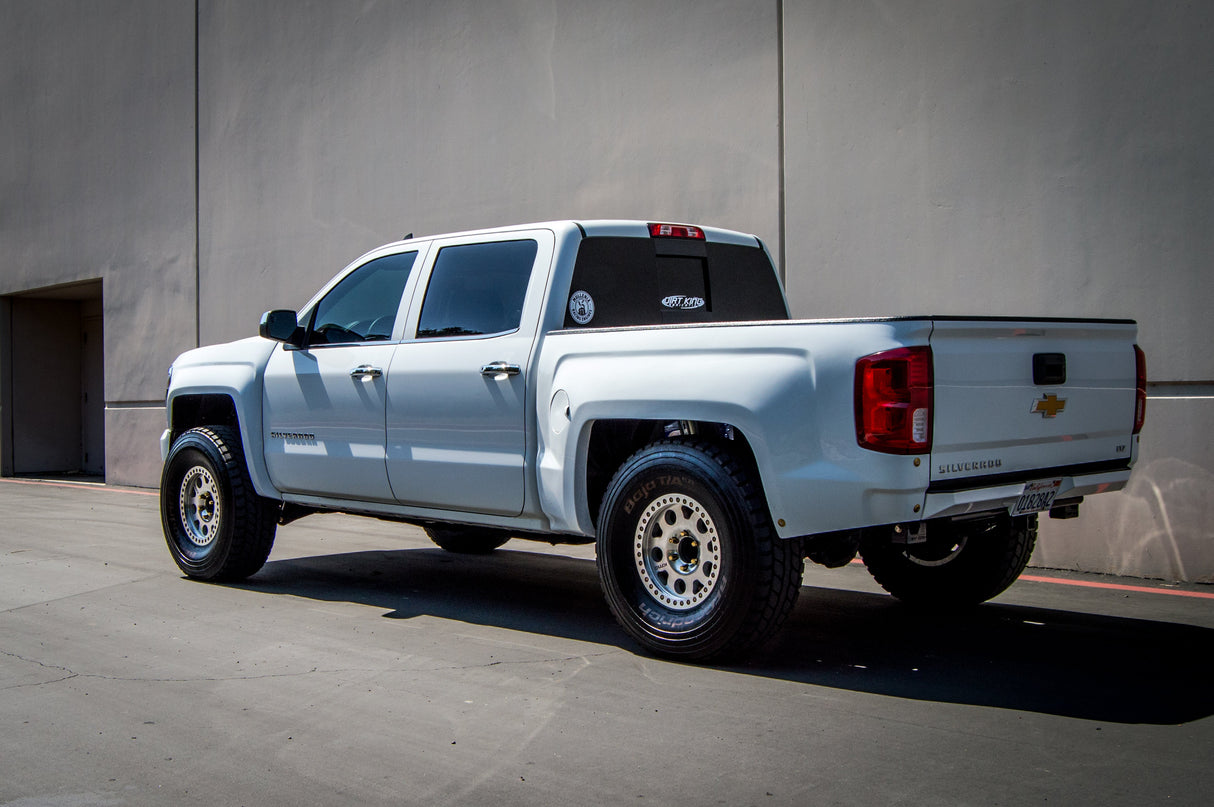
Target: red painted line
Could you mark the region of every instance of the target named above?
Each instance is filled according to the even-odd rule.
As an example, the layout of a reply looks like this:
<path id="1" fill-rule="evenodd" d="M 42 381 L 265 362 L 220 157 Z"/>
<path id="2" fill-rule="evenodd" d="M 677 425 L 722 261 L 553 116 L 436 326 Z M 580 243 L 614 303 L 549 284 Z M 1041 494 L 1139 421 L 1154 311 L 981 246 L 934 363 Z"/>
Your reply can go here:
<path id="1" fill-rule="evenodd" d="M 1187 597 L 1207 599 L 1214 599 L 1214 593 L 1168 589 L 1164 588 L 1107 583 L 1078 580 L 1074 580 L 1022 574 L 1018 579 L 1023 581 L 1027 581 L 1113 590 Z"/>
<path id="2" fill-rule="evenodd" d="M 100 491 L 135 495 L 158 496 L 158 491 L 145 490 L 129 488 L 112 487 L 102 484 L 84 484 L 43 480 L 31 480 L 6 478 L 0 479 L 2 483 L 10 484 L 40 486 L 92 491 Z"/>

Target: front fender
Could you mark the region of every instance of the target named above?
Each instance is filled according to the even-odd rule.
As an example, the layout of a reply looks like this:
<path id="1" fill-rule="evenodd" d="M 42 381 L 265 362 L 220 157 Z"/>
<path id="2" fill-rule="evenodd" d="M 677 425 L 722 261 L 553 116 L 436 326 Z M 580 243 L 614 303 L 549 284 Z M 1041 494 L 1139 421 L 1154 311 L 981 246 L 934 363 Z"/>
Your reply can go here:
<path id="1" fill-rule="evenodd" d="M 264 442 L 262 408 L 262 393 L 264 370 L 269 357 L 279 344 L 268 340 L 256 337 L 236 342 L 201 348 L 184 353 L 174 362 L 166 402 L 168 429 L 161 439 L 162 456 L 166 456 L 170 447 L 166 438 L 174 429 L 174 405 L 187 396 L 221 396 L 230 399 L 236 411 L 237 423 L 251 480 L 258 495 L 268 498 L 281 499 L 281 495 L 271 482 L 266 467 L 263 450 Z M 189 423 L 187 427 L 207 424 Z"/>

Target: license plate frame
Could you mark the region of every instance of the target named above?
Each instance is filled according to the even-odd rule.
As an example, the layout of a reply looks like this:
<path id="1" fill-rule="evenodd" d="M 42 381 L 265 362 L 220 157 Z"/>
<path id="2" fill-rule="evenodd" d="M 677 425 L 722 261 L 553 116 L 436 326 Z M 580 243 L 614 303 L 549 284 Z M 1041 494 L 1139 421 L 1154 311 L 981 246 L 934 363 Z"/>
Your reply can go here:
<path id="1" fill-rule="evenodd" d="M 1026 483 L 1020 497 L 1010 510 L 1011 517 L 1020 516 L 1046 511 L 1051 508 L 1055 498 L 1061 487 L 1062 479 L 1057 478 L 1046 480 L 1040 480 Z"/>

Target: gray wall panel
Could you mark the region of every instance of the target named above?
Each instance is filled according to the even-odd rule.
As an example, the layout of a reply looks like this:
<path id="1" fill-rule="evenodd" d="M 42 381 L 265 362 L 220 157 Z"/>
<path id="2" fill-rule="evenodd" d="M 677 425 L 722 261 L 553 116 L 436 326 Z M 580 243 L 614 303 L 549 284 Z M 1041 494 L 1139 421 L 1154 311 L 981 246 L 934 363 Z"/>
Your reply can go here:
<path id="1" fill-rule="evenodd" d="M 0 144 L 0 295 L 101 276 L 105 284 L 106 398 L 111 401 L 153 399 L 163 396 L 164 370 L 174 354 L 195 344 L 194 265 L 194 3 L 190 0 L 134 0 L 119 3 L 49 0 L 35 3 L 7 2 L 0 5 Z"/>
<path id="2" fill-rule="evenodd" d="M 0 0 L 0 296 L 101 277 L 104 287 L 106 470 L 111 482 L 156 485 L 165 367 L 183 348 L 250 335 L 265 308 L 300 305 L 336 270 L 363 251 L 399 236 L 554 218 L 645 217 L 716 224 L 756 232 L 780 255 L 782 239 L 793 312 L 801 316 L 943 313 L 1124 316 L 1139 319 L 1154 386 L 1140 464 L 1129 492 L 1088 502 L 1078 522 L 1045 522 L 1036 564 L 1206 580 L 1214 574 L 1209 505 L 1214 499 L 1214 463 L 1204 455 L 1214 407 L 1214 358 L 1206 347 L 1204 308 L 1214 296 L 1214 151 L 1213 5 L 1132 0 L 927 0 L 893 3 L 841 0 L 625 2 L 506 0 L 499 2 L 195 0 Z M 0 371 L 12 371 L 11 338 L 2 337 Z M 0 448 L 0 465 L 11 471 L 12 439 Z M 11 303 L 0 298 L 0 313 L 11 327 Z"/>
<path id="3" fill-rule="evenodd" d="M 105 397 L 108 405 L 163 399 L 165 369 L 176 354 L 196 344 L 194 81 L 195 7 L 193 0 L 128 0 L 104 3 L 81 0 L 0 3 L 0 238 L 0 295 L 95 278 L 103 279 Z M 158 460 L 155 429 L 144 434 L 131 462 L 130 452 L 106 457 L 111 478 L 139 484 L 156 485 Z"/>
<path id="4" fill-rule="evenodd" d="M 775 243 L 778 236 L 778 55 L 777 4 L 537 2 L 297 3 L 285 1 L 205 3 L 201 23 L 202 318 L 204 342 L 251 334 L 262 309 L 302 304 L 323 281 L 360 252 L 401 236 L 559 218 L 643 217 L 716 223 L 756 232 Z"/>
<path id="5" fill-rule="evenodd" d="M 107 484 L 153 487 L 158 487 L 162 464 L 159 455 L 158 439 L 165 427 L 166 419 L 164 405 L 112 407 L 105 411 L 105 435 L 107 466 L 106 473 Z"/>
<path id="6" fill-rule="evenodd" d="M 1206 3 L 1008 1 L 871 3 L 843 0 L 792 0 L 785 12 L 788 272 L 793 308 L 802 315 L 954 313 L 1126 316 L 1140 320 L 1153 378 L 1172 382 L 1214 379 L 1214 355 L 1190 335 L 1214 295 L 1209 255 L 1214 254 L 1214 110 L 1209 89 L 1214 83 L 1214 5 Z"/>
<path id="7" fill-rule="evenodd" d="M 1131 317 L 1138 320 L 1150 377 L 1161 395 L 1186 390 L 1174 382 L 1207 382 L 1194 396 L 1151 401 L 1141 462 L 1130 493 L 1088 502 L 1078 523 L 1044 521 L 1035 563 L 1131 574 L 1209 577 L 1214 569 L 1208 502 L 1214 501 L 1214 460 L 1194 447 L 1194 426 L 1209 426 L 1214 399 L 1203 393 L 1214 374 L 1204 323 L 1214 288 L 1210 257 L 1214 252 L 1214 108 L 1209 89 L 1214 83 L 1214 5 L 1139 1 L 866 3 L 847 0 L 791 0 L 784 17 L 788 282 L 793 312 L 807 317 L 920 313 Z"/>
<path id="8" fill-rule="evenodd" d="M 1214 433 L 1214 400 L 1160 398 L 1149 401 L 1148 423 L 1143 432 L 1143 449 L 1127 489 L 1122 493 L 1094 497 L 1081 506 L 1080 520 L 1047 523 L 1048 529 L 1033 558 L 1033 565 L 1097 572 L 1214 583 L 1214 542 L 1210 527 L 1214 522 L 1214 475 L 1209 456 L 1209 435 Z"/>

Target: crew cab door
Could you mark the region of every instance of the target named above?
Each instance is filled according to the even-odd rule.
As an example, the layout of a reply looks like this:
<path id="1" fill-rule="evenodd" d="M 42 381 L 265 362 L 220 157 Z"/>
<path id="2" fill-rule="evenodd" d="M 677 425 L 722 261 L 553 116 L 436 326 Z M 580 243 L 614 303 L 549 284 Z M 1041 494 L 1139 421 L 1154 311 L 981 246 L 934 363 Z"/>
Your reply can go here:
<path id="1" fill-rule="evenodd" d="M 302 318 L 301 326 L 306 330 L 302 346 L 282 345 L 273 352 L 265 371 L 263 407 L 266 465 L 273 483 L 280 491 L 332 498 L 393 502 L 385 464 L 385 421 L 387 373 L 403 329 L 401 311 L 406 309 L 412 269 L 419 253 L 415 250 L 375 257 L 341 277 Z"/>
<path id="2" fill-rule="evenodd" d="M 387 453 L 388 477 L 398 502 L 419 507 L 513 516 L 523 511 L 525 482 L 529 367 L 554 246 L 553 233 L 543 230 L 446 239 L 434 243 L 424 280 L 426 288 L 407 325 L 412 338 L 399 345 L 388 374 Z"/>

